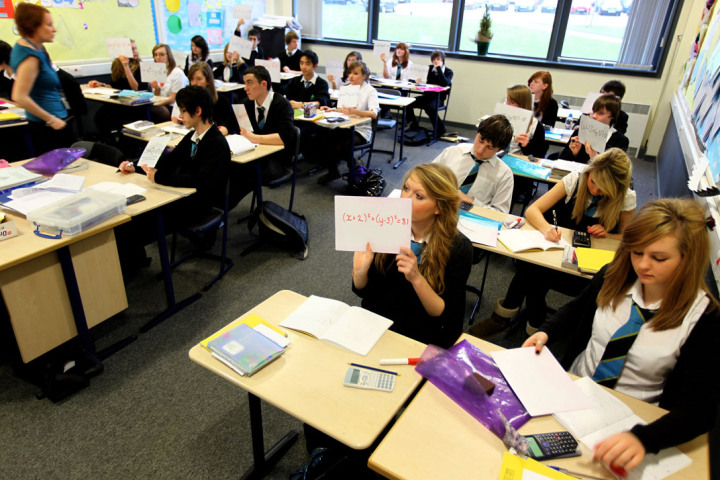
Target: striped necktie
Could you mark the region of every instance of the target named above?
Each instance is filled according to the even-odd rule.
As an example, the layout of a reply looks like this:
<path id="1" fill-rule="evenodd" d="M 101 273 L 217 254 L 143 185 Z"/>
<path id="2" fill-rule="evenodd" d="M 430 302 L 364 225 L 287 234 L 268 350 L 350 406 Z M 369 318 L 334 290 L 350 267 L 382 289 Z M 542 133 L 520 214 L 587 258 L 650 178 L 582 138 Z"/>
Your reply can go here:
<path id="1" fill-rule="evenodd" d="M 264 126 L 265 122 L 265 117 L 264 110 L 265 112 L 265 107 L 261 106 L 259 107 L 258 108 L 258 116 L 257 120 L 258 126 L 261 130 Z"/>
<path id="2" fill-rule="evenodd" d="M 629 320 L 615 332 L 606 346 L 602 357 L 597 367 L 593 376 L 593 381 L 609 388 L 614 388 L 617 382 L 625 362 L 627 354 L 635 341 L 642 325 L 652 319 L 656 312 L 639 307 L 633 299 Z"/>
<path id="3" fill-rule="evenodd" d="M 467 194 L 477 177 L 480 164 L 482 161 L 477 160 L 472 154 L 470 154 L 475 163 L 462 183 L 459 189 L 464 193 Z"/>

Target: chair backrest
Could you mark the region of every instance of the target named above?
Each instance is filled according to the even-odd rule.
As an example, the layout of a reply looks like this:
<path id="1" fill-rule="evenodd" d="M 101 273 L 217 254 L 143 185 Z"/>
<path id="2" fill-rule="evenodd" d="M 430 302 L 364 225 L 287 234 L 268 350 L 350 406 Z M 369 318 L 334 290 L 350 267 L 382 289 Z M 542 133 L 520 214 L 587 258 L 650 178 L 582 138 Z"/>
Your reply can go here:
<path id="1" fill-rule="evenodd" d="M 401 96 L 401 91 L 393 88 L 376 88 L 377 93 L 382 93 L 394 96 Z"/>
<path id="2" fill-rule="evenodd" d="M 126 159 L 122 151 L 112 146 L 97 142 L 80 141 L 73 144 L 72 147 L 77 148 L 85 148 L 87 152 L 84 158 L 97 161 L 110 166 L 117 167 Z"/>

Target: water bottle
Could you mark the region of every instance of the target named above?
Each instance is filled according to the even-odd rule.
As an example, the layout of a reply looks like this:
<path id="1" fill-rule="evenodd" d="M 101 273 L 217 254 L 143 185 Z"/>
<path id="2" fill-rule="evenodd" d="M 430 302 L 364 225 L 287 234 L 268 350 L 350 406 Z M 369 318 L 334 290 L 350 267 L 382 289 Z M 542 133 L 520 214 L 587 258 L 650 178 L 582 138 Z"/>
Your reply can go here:
<path id="1" fill-rule="evenodd" d="M 572 118 L 572 114 L 570 113 L 566 119 L 565 124 L 565 129 L 570 130 L 572 130 L 574 126 L 574 122 Z"/>

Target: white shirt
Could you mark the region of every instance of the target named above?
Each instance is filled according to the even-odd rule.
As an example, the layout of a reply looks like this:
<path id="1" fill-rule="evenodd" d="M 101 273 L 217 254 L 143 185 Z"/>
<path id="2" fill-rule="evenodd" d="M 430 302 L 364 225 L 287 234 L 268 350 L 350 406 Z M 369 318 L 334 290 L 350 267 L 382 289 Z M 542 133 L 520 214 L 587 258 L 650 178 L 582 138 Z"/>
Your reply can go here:
<path id="1" fill-rule="evenodd" d="M 373 111 L 377 114 L 379 112 L 380 108 L 378 100 L 377 91 L 371 86 L 367 82 L 363 82 L 358 93 L 358 100 L 357 109 L 364 111 Z M 371 123 L 368 122 L 355 127 L 355 131 L 363 137 L 366 141 L 370 141 L 372 133 Z"/>
<path id="2" fill-rule="evenodd" d="M 479 206 L 493 209 L 505 213 L 509 212 L 511 205 L 512 194 L 514 186 L 514 179 L 511 169 L 495 155 L 480 163 L 477 177 L 467 194 L 474 199 L 474 204 Z M 441 163 L 449 167 L 457 177 L 458 182 L 461 186 L 476 162 L 470 155 L 474 144 L 465 143 L 446 148 L 432 163 Z"/>
<path id="3" fill-rule="evenodd" d="M 709 300 L 703 291 L 699 291 L 691 307 L 682 324 L 676 328 L 657 332 L 652 330 L 645 324 L 641 327 L 637 337 L 629 351 L 615 389 L 649 403 L 657 404 L 662 393 L 667 378 L 674 367 L 680 354 L 680 350 L 708 305 Z M 636 281 L 614 311 L 611 306 L 597 309 L 593 322 L 591 338 L 586 348 L 576 359 L 570 368 L 570 372 L 580 376 L 592 377 L 610 339 L 617 330 L 628 321 L 633 299 L 642 308 L 653 310 L 659 308 L 661 302 L 646 305 L 643 300 L 641 281 Z"/>
<path id="4" fill-rule="evenodd" d="M 199 134 L 198 135 L 197 130 L 194 130 L 191 140 L 196 144 L 198 144 L 209 130 L 209 128 L 202 133 L 203 134 Z"/>
<path id="5" fill-rule="evenodd" d="M 303 86 L 306 86 L 306 82 L 310 81 L 309 82 L 314 86 L 318 77 L 317 73 L 314 73 L 312 78 L 309 80 L 308 81 L 304 76 L 304 74 L 301 79 Z"/>
<path id="6" fill-rule="evenodd" d="M 268 118 L 270 105 L 271 105 L 274 92 L 269 91 L 262 105 L 258 105 L 256 100 L 254 103 L 255 109 L 255 117 L 257 122 L 259 116 L 259 111 L 258 107 L 264 107 L 264 121 L 267 121 Z"/>
<path id="7" fill-rule="evenodd" d="M 576 172 L 571 172 L 562 179 L 566 192 L 565 203 L 569 203 L 572 198 L 579 180 L 580 173 Z M 626 192 L 621 211 L 635 211 L 637 202 L 636 193 L 632 190 L 628 188 Z M 594 214 L 594 218 L 599 218 L 601 213 L 598 208 Z M 589 196 L 586 204 L 585 209 L 591 204 L 591 197 Z"/>
<path id="8" fill-rule="evenodd" d="M 175 67 L 168 75 L 167 79 L 163 86 L 161 86 L 160 91 L 160 96 L 169 96 L 173 93 L 177 93 L 181 89 L 185 87 L 189 84 L 188 80 L 182 69 Z M 174 101 L 173 103 L 169 105 L 175 105 Z"/>
<path id="9" fill-rule="evenodd" d="M 407 67 L 402 68 L 400 81 L 406 82 L 409 80 L 410 70 L 410 66 L 413 64 L 412 61 L 408 60 Z M 394 80 L 396 79 L 397 71 L 397 65 L 392 67 L 392 57 L 387 62 L 387 68 L 390 75 L 389 79 Z"/>

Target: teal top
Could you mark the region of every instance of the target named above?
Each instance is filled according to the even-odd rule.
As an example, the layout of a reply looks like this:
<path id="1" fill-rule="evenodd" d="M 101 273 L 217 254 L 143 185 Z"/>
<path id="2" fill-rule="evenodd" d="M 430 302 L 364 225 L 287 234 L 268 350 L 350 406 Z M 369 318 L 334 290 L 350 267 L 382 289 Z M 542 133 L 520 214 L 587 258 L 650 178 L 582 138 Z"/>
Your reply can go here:
<path id="1" fill-rule="evenodd" d="M 18 71 L 18 66 L 29 57 L 33 56 L 38 58 L 40 67 L 37 76 L 30 92 L 30 97 L 42 108 L 49 113 L 59 118 L 64 119 L 69 115 L 63 104 L 61 96 L 61 85 L 57 73 L 53 68 L 47 55 L 45 52 L 16 43 L 11 52 L 10 61 L 10 65 L 14 71 Z M 27 114 L 28 121 L 39 122 L 45 122 L 45 120 L 37 117 L 28 111 Z"/>

